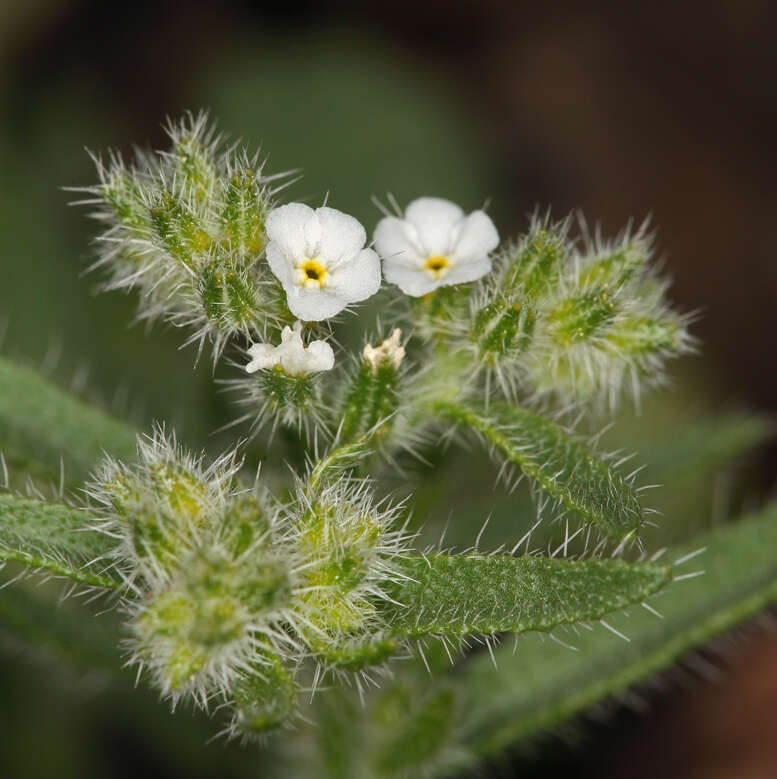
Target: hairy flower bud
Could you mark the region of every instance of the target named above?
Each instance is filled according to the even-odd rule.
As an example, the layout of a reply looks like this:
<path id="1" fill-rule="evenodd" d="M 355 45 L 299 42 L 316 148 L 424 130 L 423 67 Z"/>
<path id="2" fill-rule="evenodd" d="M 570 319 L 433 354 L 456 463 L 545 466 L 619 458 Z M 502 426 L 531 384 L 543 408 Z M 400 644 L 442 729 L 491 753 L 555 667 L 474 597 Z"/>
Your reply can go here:
<path id="1" fill-rule="evenodd" d="M 101 184 L 86 190 L 97 199 L 86 201 L 101 206 L 96 217 L 107 225 L 99 243 L 104 248 L 97 264 L 110 270 L 109 289 L 139 289 L 141 319 L 163 318 L 193 331 L 188 342 L 214 341 L 217 356 L 231 335 L 263 333 L 266 326 L 284 324 L 289 316 L 284 301 L 274 290 L 278 285 L 263 260 L 267 243 L 266 218 L 273 205 L 271 178 L 263 175 L 263 163 L 243 152 L 223 148 L 223 143 L 203 114 L 189 115 L 167 127 L 171 142 L 170 151 L 156 155 L 139 153 L 133 165 L 128 167 L 114 154 L 107 165 L 97 161 Z"/>
<path id="2" fill-rule="evenodd" d="M 377 347 L 367 344 L 363 349 L 361 362 L 347 389 L 340 411 L 340 426 L 339 441 L 348 442 L 371 431 L 371 443 L 378 443 L 389 434 L 400 403 L 401 366 L 406 350 L 400 345 L 401 332 L 398 328 Z"/>

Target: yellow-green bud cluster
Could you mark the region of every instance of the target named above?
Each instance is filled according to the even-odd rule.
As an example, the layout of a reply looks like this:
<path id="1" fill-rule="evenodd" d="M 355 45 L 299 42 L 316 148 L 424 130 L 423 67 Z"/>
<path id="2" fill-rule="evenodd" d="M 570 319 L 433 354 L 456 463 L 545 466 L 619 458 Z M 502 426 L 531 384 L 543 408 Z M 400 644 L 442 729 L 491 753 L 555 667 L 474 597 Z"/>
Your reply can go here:
<path id="1" fill-rule="evenodd" d="M 238 670 L 255 659 L 257 645 L 265 648 L 257 667 L 269 664 L 268 653 L 282 651 L 290 640 L 279 640 L 276 628 L 290 602 L 294 576 L 284 549 L 273 539 L 272 506 L 252 492 L 238 490 L 235 480 L 238 464 L 234 456 L 224 457 L 206 468 L 200 459 L 186 455 L 158 429 L 151 438 L 139 443 L 139 463 L 133 467 L 107 460 L 94 480 L 89 493 L 103 506 L 103 530 L 120 539 L 116 562 L 127 583 L 133 660 L 150 669 L 160 690 L 176 699 L 189 693 L 204 705 L 210 696 L 228 691 Z"/>
<path id="2" fill-rule="evenodd" d="M 125 579 L 125 605 L 129 618 L 131 661 L 149 670 L 157 687 L 174 701 L 188 696 L 204 707 L 213 698 L 232 701 L 234 714 L 228 732 L 245 736 L 278 724 L 292 712 L 296 696 L 296 673 L 305 658 L 316 657 L 321 668 L 355 670 L 384 661 L 397 648 L 396 642 L 383 640 L 376 602 L 387 599 L 384 586 L 397 578 L 391 563 L 403 552 L 404 533 L 393 529 L 398 509 L 374 504 L 367 483 L 344 480 L 314 489 L 301 483 L 296 496 L 284 507 L 262 491 L 238 489 L 236 456 L 224 456 L 210 466 L 183 452 L 159 430 L 138 445 L 138 462 L 131 466 L 107 459 L 90 486 L 90 495 L 103 517 L 100 528 L 118 541 L 113 563 Z"/>
<path id="3" fill-rule="evenodd" d="M 599 399 L 614 405 L 625 386 L 637 390 L 641 382 L 654 383 L 660 380 L 665 359 L 690 349 L 686 318 L 671 311 L 665 301 L 666 283 L 656 278 L 649 267 L 653 248 L 644 229 L 634 234 L 626 233 L 613 243 L 587 240 L 581 252 L 568 237 L 569 223 L 552 224 L 546 219 L 535 219 L 528 234 L 518 243 L 505 249 L 497 260 L 496 272 L 473 293 L 470 340 L 480 362 L 508 396 L 515 396 L 520 390 L 541 396 L 552 393 L 564 401 Z"/>
<path id="4" fill-rule="evenodd" d="M 95 199 L 85 201 L 99 206 L 95 216 L 107 226 L 99 240 L 100 258 L 96 265 L 105 266 L 110 275 L 108 289 L 138 289 L 141 296 L 139 318 L 163 318 L 193 330 L 189 342 L 214 340 L 217 354 L 231 335 L 263 332 L 266 325 L 288 320 L 283 296 L 262 260 L 266 244 L 265 219 L 273 203 L 272 178 L 263 175 L 263 162 L 230 148 L 226 150 L 203 113 L 170 124 L 167 129 L 171 143 L 169 151 L 155 155 L 139 153 L 133 165 L 127 166 L 119 155 L 113 153 L 106 164 L 97 159 L 100 184 L 87 190 Z"/>
<path id="5" fill-rule="evenodd" d="M 399 508 L 376 505 L 372 500 L 366 483 L 341 480 L 311 494 L 300 492 L 292 521 L 294 546 L 300 563 L 298 609 L 302 622 L 301 635 L 323 666 L 355 670 L 383 661 L 396 650 L 396 642 L 382 639 L 382 627 L 375 605 L 386 598 L 384 586 L 397 578 L 392 564 L 402 553 L 406 539 L 403 530 L 391 529 L 397 524 Z"/>

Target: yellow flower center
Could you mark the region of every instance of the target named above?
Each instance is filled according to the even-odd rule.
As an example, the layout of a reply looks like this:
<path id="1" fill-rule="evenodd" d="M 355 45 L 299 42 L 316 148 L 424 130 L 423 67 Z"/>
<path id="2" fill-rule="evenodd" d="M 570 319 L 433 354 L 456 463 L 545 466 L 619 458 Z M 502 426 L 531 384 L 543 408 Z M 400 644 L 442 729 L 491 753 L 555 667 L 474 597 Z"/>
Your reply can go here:
<path id="1" fill-rule="evenodd" d="M 441 278 L 447 273 L 451 265 L 450 261 L 447 257 L 439 255 L 435 255 L 427 258 L 423 267 L 435 280 L 439 280 Z"/>
<path id="2" fill-rule="evenodd" d="M 313 258 L 307 258 L 297 267 L 299 284 L 305 288 L 319 288 L 323 287 L 329 276 L 325 266 L 318 260 Z"/>

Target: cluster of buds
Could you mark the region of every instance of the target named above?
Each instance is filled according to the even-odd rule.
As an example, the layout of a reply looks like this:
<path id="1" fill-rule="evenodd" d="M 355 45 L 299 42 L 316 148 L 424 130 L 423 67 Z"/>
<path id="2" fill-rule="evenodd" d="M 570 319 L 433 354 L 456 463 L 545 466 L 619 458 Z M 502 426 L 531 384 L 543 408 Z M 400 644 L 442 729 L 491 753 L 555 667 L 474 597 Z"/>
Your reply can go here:
<path id="1" fill-rule="evenodd" d="M 652 243 L 644 228 L 634 234 L 627 232 L 613 243 L 587 239 L 581 252 L 569 237 L 569 221 L 557 224 L 535 217 L 528 234 L 520 242 L 503 250 L 497 259 L 495 273 L 482 281 L 471 297 L 471 327 L 465 337 L 487 375 L 496 377 L 496 384 L 507 397 L 557 395 L 564 403 L 593 399 L 613 407 L 626 387 L 637 395 L 641 385 L 659 382 L 663 376 L 662 366 L 667 357 L 687 351 L 692 343 L 686 329 L 687 318 L 669 309 L 665 298 L 666 282 L 655 277 L 651 269 Z"/>
<path id="2" fill-rule="evenodd" d="M 397 578 L 392 563 L 404 552 L 405 534 L 394 528 L 399 508 L 373 503 L 368 483 L 345 480 L 312 491 L 301 481 L 297 495 L 284 505 L 256 485 L 251 489 L 241 488 L 236 477 L 240 464 L 232 454 L 205 466 L 202 458 L 191 457 L 158 429 L 151 438 L 139 441 L 137 464 L 130 466 L 107 459 L 90 485 L 89 494 L 102 519 L 98 529 L 118 540 L 113 563 L 125 579 L 123 602 L 129 619 L 131 660 L 149 670 L 158 688 L 174 701 L 188 697 L 205 708 L 211 700 L 231 703 L 234 713 L 231 730 L 246 736 L 276 726 L 293 712 L 300 668 L 309 657 L 318 661 L 320 669 L 357 669 L 383 661 L 397 646 L 391 643 L 377 644 L 372 637 L 381 630 L 374 603 L 387 597 L 382 585 Z"/>
<path id="3" fill-rule="evenodd" d="M 108 289 L 138 289 L 141 295 L 139 318 L 163 318 L 192 330 L 190 341 L 202 344 L 209 338 L 215 342 L 217 355 L 230 337 L 239 334 L 248 336 L 269 322 L 282 323 L 287 311 L 281 295 L 261 266 L 267 243 L 266 219 L 284 176 L 266 176 L 258 157 L 223 147 L 222 139 L 208 126 L 206 114 L 190 115 L 168 126 L 171 150 L 156 155 L 139 153 L 133 165 L 127 166 L 119 155 L 111 154 L 107 164 L 97 160 L 100 183 L 86 191 L 95 198 L 85 202 L 99 205 L 95 216 L 107 226 L 100 239 L 102 253 L 97 265 L 109 269 Z"/>

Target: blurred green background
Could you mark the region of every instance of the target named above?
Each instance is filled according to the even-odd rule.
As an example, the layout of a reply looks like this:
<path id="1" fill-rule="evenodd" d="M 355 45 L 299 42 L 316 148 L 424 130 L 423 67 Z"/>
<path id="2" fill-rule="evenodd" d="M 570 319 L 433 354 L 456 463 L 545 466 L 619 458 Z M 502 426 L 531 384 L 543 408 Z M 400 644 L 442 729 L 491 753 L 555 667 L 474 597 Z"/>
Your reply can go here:
<path id="1" fill-rule="evenodd" d="M 301 167 L 305 176 L 288 194 L 315 204 L 323 200 L 360 218 L 370 232 L 380 215 L 370 198 L 392 192 L 401 203 L 421 194 L 443 195 L 472 210 L 487 201 L 503 236 L 519 232 L 532 208 L 552 206 L 557 216 L 577 207 L 611 234 L 651 213 L 679 307 L 701 313 L 696 328 L 704 354 L 675 367 L 676 383 L 647 399 L 640 413 L 627 408 L 608 444 L 644 451 L 646 460 L 704 420 L 739 407 L 771 412 L 777 405 L 776 333 L 777 265 L 770 228 L 777 210 L 775 71 L 769 3 L 684 3 L 642 8 L 595 3 L 584 9 L 574 3 L 471 2 L 277 3 L 115 3 L 74 0 L 0 0 L 0 321 L 3 354 L 31 365 L 143 428 L 154 419 L 168 420 L 187 444 L 217 451 L 224 438 L 211 433 L 231 418 L 228 399 L 215 390 L 208 360 L 193 370 L 193 350 L 179 351 L 180 333 L 129 325 L 136 309 L 133 296 L 94 294 L 97 277 L 83 274 L 94 257 L 88 208 L 68 206 L 78 195 L 61 189 L 94 183 L 94 169 L 86 152 L 164 146 L 163 118 L 207 107 L 226 134 L 266 153 L 271 173 Z M 207 742 L 214 727 L 184 712 L 172 717 L 145 692 L 119 693 L 99 675 L 58 666 L 16 644 L 9 633 L 0 660 L 0 777 L 218 777 L 262 775 L 260 752 Z M 664 762 L 628 760 L 689 703 L 677 694 L 656 704 L 655 714 L 586 726 L 584 743 L 558 749 L 555 743 L 498 770 L 508 775 L 705 776 L 681 742 L 663 739 Z M 493 517 L 480 545 L 486 548 L 516 539 L 515 513 L 532 520 L 529 497 L 495 488 L 489 463 L 450 451 L 435 454 L 444 475 L 442 491 L 416 483 L 418 516 L 428 521 L 427 538 L 435 539 L 449 519 L 448 542 L 467 546 L 489 512 Z M 705 481 L 683 484 L 682 465 L 694 450 L 687 445 L 664 473 L 678 482 L 650 497 L 666 516 L 650 545 L 680 540 L 695 528 L 724 519 L 765 498 L 772 488 L 775 454 L 768 446 L 734 468 L 714 469 Z"/>

